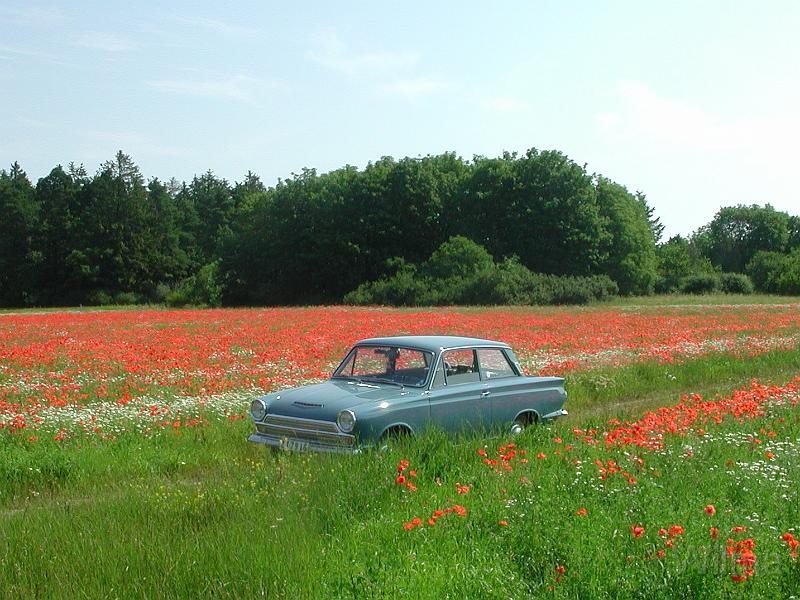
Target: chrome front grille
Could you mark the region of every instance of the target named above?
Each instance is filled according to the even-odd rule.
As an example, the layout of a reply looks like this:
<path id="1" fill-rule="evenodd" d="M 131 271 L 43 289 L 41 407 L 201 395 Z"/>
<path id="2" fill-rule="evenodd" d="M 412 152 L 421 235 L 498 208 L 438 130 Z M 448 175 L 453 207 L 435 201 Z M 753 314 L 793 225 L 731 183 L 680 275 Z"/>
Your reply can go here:
<path id="1" fill-rule="evenodd" d="M 341 433 L 334 422 L 308 419 L 268 414 L 264 421 L 256 423 L 256 427 L 259 433 L 282 438 L 304 440 L 317 443 L 349 446 L 354 444 L 354 436 Z"/>

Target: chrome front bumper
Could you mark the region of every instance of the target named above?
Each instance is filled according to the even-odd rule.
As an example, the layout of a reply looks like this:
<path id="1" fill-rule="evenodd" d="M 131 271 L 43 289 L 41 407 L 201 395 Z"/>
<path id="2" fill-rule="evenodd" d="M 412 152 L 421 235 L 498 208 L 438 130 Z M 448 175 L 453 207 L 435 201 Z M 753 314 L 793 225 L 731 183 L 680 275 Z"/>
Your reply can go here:
<path id="1" fill-rule="evenodd" d="M 255 433 L 248 437 L 248 441 L 262 444 L 284 450 L 296 452 L 325 452 L 343 454 L 357 454 L 361 450 L 353 446 L 339 446 L 317 443 L 289 438 L 278 438 L 273 436 L 257 433 Z"/>

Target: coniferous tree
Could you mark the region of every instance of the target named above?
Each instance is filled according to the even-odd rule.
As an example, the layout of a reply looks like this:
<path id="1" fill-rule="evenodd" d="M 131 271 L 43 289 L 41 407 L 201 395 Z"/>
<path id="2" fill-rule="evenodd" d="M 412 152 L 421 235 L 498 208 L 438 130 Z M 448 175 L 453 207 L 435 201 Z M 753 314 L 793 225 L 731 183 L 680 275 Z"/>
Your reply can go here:
<path id="1" fill-rule="evenodd" d="M 35 284 L 35 273 L 42 260 L 41 252 L 36 249 L 34 244 L 35 234 L 39 226 L 39 208 L 34 197 L 34 189 L 26 174 L 19 164 L 15 162 L 8 172 L 0 169 L 0 306 L 21 306 L 38 302 L 38 291 Z"/>

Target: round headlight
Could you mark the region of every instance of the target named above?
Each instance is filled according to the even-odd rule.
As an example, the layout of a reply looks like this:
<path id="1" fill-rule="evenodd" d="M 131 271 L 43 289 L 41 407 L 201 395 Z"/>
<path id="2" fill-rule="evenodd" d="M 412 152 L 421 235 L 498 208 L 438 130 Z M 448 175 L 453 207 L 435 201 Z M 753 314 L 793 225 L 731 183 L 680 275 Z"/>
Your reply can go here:
<path id="1" fill-rule="evenodd" d="M 348 433 L 352 431 L 354 427 L 356 419 L 354 414 L 349 410 L 343 410 L 338 414 L 337 419 L 337 424 L 340 430 L 346 433 Z"/>
<path id="2" fill-rule="evenodd" d="M 252 401 L 250 409 L 251 415 L 255 421 L 262 421 L 265 417 L 267 413 L 267 407 L 265 403 L 260 399 L 256 399 Z"/>

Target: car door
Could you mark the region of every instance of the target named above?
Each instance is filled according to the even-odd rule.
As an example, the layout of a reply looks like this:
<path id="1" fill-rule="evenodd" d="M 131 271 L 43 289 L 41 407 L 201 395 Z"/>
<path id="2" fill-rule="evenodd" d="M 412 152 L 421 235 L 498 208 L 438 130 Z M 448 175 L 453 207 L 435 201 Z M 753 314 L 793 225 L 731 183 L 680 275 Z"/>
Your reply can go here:
<path id="1" fill-rule="evenodd" d="M 492 425 L 505 425 L 513 421 L 517 414 L 530 405 L 528 398 L 530 394 L 525 379 L 515 369 L 503 349 L 497 348 L 479 348 L 477 351 L 479 368 L 484 388 L 485 397 L 490 401 Z"/>
<path id="2" fill-rule="evenodd" d="M 431 421 L 436 426 L 448 431 L 470 430 L 488 426 L 491 421 L 491 407 L 485 384 L 481 380 L 475 349 L 451 349 L 443 352 L 433 379 L 429 396 Z"/>

